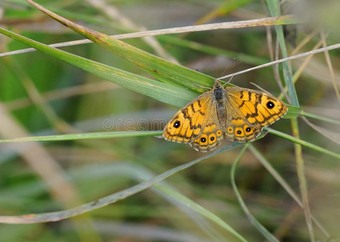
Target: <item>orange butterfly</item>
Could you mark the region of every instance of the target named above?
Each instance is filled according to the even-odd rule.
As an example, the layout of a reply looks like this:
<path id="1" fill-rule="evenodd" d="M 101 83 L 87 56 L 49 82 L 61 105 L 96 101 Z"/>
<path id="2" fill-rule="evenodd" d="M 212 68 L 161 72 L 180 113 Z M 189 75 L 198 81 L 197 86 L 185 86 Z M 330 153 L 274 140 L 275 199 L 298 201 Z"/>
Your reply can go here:
<path id="1" fill-rule="evenodd" d="M 264 127 L 268 126 L 284 116 L 288 110 L 287 106 L 281 101 L 271 95 L 264 92 L 238 87 L 222 87 L 218 81 L 215 81 L 213 89 L 204 93 L 189 103 L 177 112 L 164 128 L 163 137 L 167 140 L 180 143 L 189 143 L 194 149 L 204 152 L 213 150 L 224 141 L 229 141 L 246 142 L 253 141 L 261 132 Z"/>

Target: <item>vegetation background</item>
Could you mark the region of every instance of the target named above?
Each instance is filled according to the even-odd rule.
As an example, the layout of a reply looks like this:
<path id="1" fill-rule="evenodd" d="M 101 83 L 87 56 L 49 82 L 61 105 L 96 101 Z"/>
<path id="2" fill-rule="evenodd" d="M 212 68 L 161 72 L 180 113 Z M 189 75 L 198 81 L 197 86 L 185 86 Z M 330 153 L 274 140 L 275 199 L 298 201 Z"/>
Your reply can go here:
<path id="1" fill-rule="evenodd" d="M 73 140 L 3 143 L 0 149 L 0 221 L 15 224 L 0 224 L 1 241 L 236 241 L 241 240 L 264 241 L 263 232 L 250 216 L 250 212 L 273 236 L 266 239 L 288 241 L 339 240 L 338 219 L 340 215 L 340 173 L 339 157 L 304 148 L 301 154 L 293 142 L 273 134 L 268 135 L 253 143 L 244 154 L 244 147 L 229 150 L 212 156 L 198 164 L 168 177 L 163 182 L 114 203 L 73 218 L 47 223 L 20 224 L 5 215 L 42 214 L 53 211 L 63 211 L 123 191 L 129 192 L 134 185 L 203 156 L 186 145 L 171 143 L 151 136 L 121 137 L 109 139 Z M 28 48 L 23 44 L 1 35 L 0 42 L 0 77 L 0 134 L 3 140 L 21 137 L 102 131 L 161 130 L 177 108 L 124 88 L 37 51 L 16 55 L 6 52 Z M 85 0 L 39 1 L 44 7 L 86 27 L 108 34 L 116 34 L 199 24 L 264 18 L 270 16 L 270 1 L 174 0 Z M 125 40 L 129 44 L 215 78 L 269 62 L 279 57 L 274 28 L 259 27 L 241 29 L 217 30 Z M 340 116 L 338 88 L 340 83 L 337 68 L 340 64 L 339 49 L 291 61 L 296 89 L 302 110 L 328 120 L 312 120 L 314 126 L 300 119 L 298 128 L 287 118 L 276 123 L 273 128 L 289 134 L 297 130 L 301 139 L 322 147 L 330 153 L 339 149 L 339 124 Z M 338 43 L 339 35 L 338 29 L 340 4 L 335 1 L 285 1 L 281 3 L 281 14 L 294 14 L 302 18 L 302 24 L 285 27 L 285 38 L 289 56 Z M 80 36 L 34 8 L 23 0 L 1 0 L 0 5 L 0 25 L 29 38 L 47 44 L 78 40 Z M 277 82 L 287 77 L 280 66 L 271 66 L 233 77 L 232 84 L 255 89 L 252 82 L 276 96 L 281 95 Z M 70 45 L 65 51 L 137 74 L 151 77 L 131 63 L 94 44 Z M 236 183 L 241 195 L 236 193 L 231 184 L 232 164 L 242 155 L 236 174 Z M 301 194 L 306 209 L 301 208 L 283 186 L 284 181 L 297 194 Z M 319 225 L 309 223 L 312 218 L 305 203 L 308 197 L 311 212 Z M 230 226 L 242 236 L 238 239 L 226 226 Z M 242 209 L 241 196 L 249 211 Z M 284 180 L 278 183 L 279 173 Z M 308 189 L 302 184 L 307 179 Z M 201 211 L 197 206 L 207 209 Z"/>

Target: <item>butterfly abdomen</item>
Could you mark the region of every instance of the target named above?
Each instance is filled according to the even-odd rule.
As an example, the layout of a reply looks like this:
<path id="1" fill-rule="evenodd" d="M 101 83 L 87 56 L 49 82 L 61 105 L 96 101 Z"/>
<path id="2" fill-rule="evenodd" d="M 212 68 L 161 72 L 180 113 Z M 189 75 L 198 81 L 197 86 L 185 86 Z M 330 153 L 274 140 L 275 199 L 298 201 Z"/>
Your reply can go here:
<path id="1" fill-rule="evenodd" d="M 222 87 L 218 85 L 213 91 L 214 91 L 214 105 L 216 105 L 216 110 L 219 121 L 225 120 L 226 118 L 225 101 L 225 91 Z"/>

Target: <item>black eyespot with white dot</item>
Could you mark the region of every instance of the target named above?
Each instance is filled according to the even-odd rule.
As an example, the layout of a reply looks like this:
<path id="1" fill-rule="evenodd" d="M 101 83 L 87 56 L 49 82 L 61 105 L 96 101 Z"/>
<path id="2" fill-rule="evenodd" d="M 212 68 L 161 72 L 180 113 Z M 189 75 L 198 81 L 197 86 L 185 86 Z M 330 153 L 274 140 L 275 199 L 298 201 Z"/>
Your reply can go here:
<path id="1" fill-rule="evenodd" d="M 243 133 L 239 130 L 237 132 L 237 134 L 241 135 L 239 134 Z"/>
<path id="2" fill-rule="evenodd" d="M 275 105 L 272 101 L 268 101 L 266 104 L 267 108 L 270 109 L 274 108 L 275 106 Z"/>
<path id="3" fill-rule="evenodd" d="M 250 126 L 249 128 L 248 126 L 246 129 L 246 132 L 250 132 L 251 130 Z"/>
<path id="4" fill-rule="evenodd" d="M 174 128 L 179 128 L 181 124 L 180 121 L 177 120 L 173 125 Z"/>
<path id="5" fill-rule="evenodd" d="M 215 137 L 210 137 L 210 141 L 214 141 L 215 139 Z"/>
<path id="6" fill-rule="evenodd" d="M 202 138 L 199 140 L 203 143 L 207 142 L 206 141 L 206 138 Z"/>

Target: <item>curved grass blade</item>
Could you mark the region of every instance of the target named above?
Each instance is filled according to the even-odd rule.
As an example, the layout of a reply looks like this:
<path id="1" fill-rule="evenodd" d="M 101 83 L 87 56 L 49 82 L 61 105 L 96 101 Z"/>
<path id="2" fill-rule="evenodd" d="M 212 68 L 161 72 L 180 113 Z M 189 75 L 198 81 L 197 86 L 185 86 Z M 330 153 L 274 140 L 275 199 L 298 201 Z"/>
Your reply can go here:
<path id="1" fill-rule="evenodd" d="M 290 186 L 280 174 L 273 168 L 271 164 L 261 153 L 258 149 L 256 149 L 254 145 L 249 145 L 249 149 L 258 160 L 267 170 L 275 179 L 286 191 L 295 201 L 303 210 L 303 204 L 301 200 L 300 200 L 298 196 Z M 329 234 L 319 221 L 312 215 L 311 214 L 312 219 L 314 222 L 324 234 L 328 239 L 330 236 Z"/>
<path id="2" fill-rule="evenodd" d="M 41 43 L 37 42 L 15 33 L 0 27 L 0 33 L 30 46 L 47 54 L 65 62 L 75 66 L 100 77 L 132 90 L 160 101 L 181 107 L 197 96 L 195 93 L 184 88 L 166 84 L 141 76 L 116 68 L 97 62 L 54 48 L 48 46 Z"/>
<path id="3" fill-rule="evenodd" d="M 155 187 L 166 194 L 167 194 L 183 204 L 187 207 L 189 207 L 197 212 L 203 216 L 206 217 L 220 226 L 232 234 L 236 237 L 241 241 L 247 241 L 229 225 L 213 213 L 196 203 L 183 195 L 167 186 L 164 186 L 159 184 L 155 184 L 154 187 Z"/>
<path id="4" fill-rule="evenodd" d="M 195 160 L 184 164 L 169 170 L 146 181 L 140 183 L 127 189 L 120 191 L 110 195 L 74 208 L 57 212 L 53 212 L 38 214 L 31 214 L 15 216 L 0 216 L 0 223 L 13 224 L 22 224 L 41 223 L 57 221 L 77 216 L 91 211 L 117 202 L 140 192 L 145 190 L 158 183 L 173 175 L 215 155 L 220 153 L 240 146 L 242 144 L 236 143 L 232 143 L 213 152 L 199 158 Z"/>
<path id="5" fill-rule="evenodd" d="M 203 90 L 198 86 L 213 86 L 214 78 L 204 74 L 179 65 L 173 63 L 139 49 L 117 39 L 107 35 L 82 26 L 72 22 L 50 11 L 38 4 L 30 0 L 25 0 L 29 3 L 52 18 L 78 33 L 107 49 L 118 56 L 126 59 L 135 64 L 139 67 L 145 70 L 159 80 L 165 80 L 177 83 L 201 93 Z"/>
<path id="6" fill-rule="evenodd" d="M 241 158 L 247 149 L 249 145 L 250 144 L 246 144 L 243 148 L 234 162 L 232 166 L 231 173 L 230 172 L 231 177 L 231 181 L 234 192 L 237 198 L 239 203 L 250 221 L 265 238 L 270 241 L 278 242 L 278 240 L 260 223 L 257 220 L 250 212 L 243 200 L 237 188 L 235 180 L 235 175 L 236 169 Z"/>

